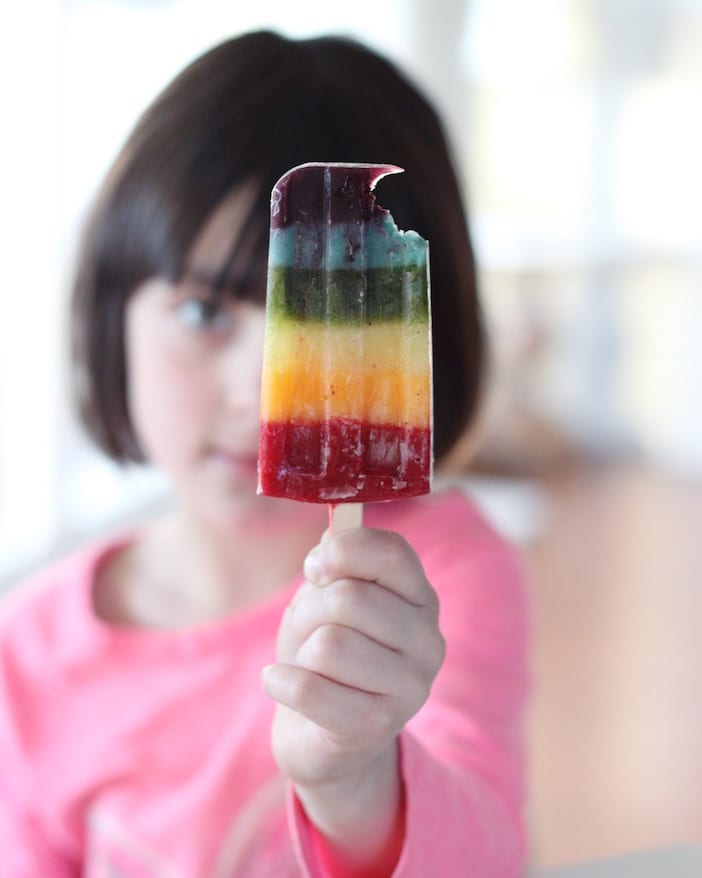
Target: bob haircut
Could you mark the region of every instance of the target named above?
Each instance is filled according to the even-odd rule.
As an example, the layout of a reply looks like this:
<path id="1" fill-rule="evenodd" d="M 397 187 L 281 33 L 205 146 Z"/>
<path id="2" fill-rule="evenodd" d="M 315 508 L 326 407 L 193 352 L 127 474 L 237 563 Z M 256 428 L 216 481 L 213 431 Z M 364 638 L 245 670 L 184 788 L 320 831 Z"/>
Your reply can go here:
<path id="1" fill-rule="evenodd" d="M 292 40 L 264 31 L 228 39 L 189 64 L 143 113 L 108 174 L 86 224 L 76 270 L 72 301 L 72 343 L 75 395 L 82 422 L 97 445 L 116 462 L 145 460 L 130 419 L 127 398 L 128 369 L 124 344 L 125 310 L 129 299 L 144 282 L 158 276 L 176 284 L 183 276 L 191 247 L 214 210 L 240 185 L 253 182 L 258 194 L 227 265 L 222 266 L 221 287 L 251 301 L 264 301 L 270 191 L 280 176 L 292 167 L 308 161 L 382 162 L 400 165 L 406 172 L 382 180 L 378 199 L 402 229 L 413 229 L 430 241 L 434 374 L 434 445 L 437 461 L 447 453 L 473 419 L 480 396 L 484 343 L 473 256 L 461 195 L 441 123 L 429 103 L 391 63 L 352 40 L 336 37 Z"/>

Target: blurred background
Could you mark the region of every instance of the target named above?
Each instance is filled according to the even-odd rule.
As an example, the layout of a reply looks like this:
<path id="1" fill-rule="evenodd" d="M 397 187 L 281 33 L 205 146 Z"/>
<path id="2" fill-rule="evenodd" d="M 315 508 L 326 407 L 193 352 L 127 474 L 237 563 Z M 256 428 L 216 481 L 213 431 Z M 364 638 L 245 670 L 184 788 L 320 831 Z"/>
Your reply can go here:
<path id="1" fill-rule="evenodd" d="M 8 588 L 31 569 L 96 533 L 122 526 L 158 499 L 163 485 L 149 471 L 117 471 L 87 445 L 66 408 L 66 289 L 80 222 L 101 176 L 142 108 L 182 66 L 211 44 L 237 32 L 268 26 L 296 37 L 330 31 L 357 36 L 397 61 L 434 99 L 444 116 L 465 185 L 493 354 L 491 383 L 476 455 L 474 438 L 455 450 L 453 471 L 502 530 L 521 545 L 529 565 L 534 596 L 534 695 L 529 724 L 532 856 L 535 866 L 554 866 L 646 848 L 702 842 L 702 172 L 702 1 L 696 0 L 408 0 L 236 4 L 222 0 L 31 0 L 0 8 L 0 95 L 4 121 L 0 147 L 4 289 L 0 301 L 0 588 Z"/>

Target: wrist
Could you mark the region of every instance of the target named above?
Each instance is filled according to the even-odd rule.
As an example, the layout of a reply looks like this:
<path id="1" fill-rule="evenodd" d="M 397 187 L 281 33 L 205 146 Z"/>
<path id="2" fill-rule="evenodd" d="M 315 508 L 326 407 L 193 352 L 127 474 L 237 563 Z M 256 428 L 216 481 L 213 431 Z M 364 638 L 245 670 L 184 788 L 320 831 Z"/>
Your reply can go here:
<path id="1" fill-rule="evenodd" d="M 329 871 L 338 876 L 378 876 L 390 874 L 400 854 L 404 837 L 404 794 L 400 771 L 397 742 L 360 772 L 310 785 L 294 785 L 297 797 L 314 830 L 317 852 Z"/>

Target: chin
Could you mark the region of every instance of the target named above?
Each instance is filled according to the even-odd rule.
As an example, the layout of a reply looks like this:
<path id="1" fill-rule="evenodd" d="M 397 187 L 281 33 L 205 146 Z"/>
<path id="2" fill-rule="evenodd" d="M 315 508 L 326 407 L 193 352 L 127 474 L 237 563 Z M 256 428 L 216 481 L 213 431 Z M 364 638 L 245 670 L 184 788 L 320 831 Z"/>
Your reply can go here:
<path id="1" fill-rule="evenodd" d="M 288 528 L 294 525 L 303 525 L 306 520 L 318 519 L 324 529 L 328 509 L 322 504 L 296 502 L 291 500 L 257 494 L 258 474 L 256 466 L 222 468 L 218 466 L 209 468 L 196 484 L 190 483 L 181 494 L 186 500 L 186 504 L 198 519 L 219 530 L 224 529 L 228 530 L 261 526 L 270 532 L 280 527 Z"/>

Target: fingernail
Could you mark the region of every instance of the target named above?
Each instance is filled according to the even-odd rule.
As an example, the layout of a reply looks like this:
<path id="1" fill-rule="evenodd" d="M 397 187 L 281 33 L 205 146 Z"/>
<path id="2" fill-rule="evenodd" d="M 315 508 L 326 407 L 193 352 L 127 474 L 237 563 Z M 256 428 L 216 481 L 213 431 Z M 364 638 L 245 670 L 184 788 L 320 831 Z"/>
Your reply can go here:
<path id="1" fill-rule="evenodd" d="M 304 561 L 303 570 L 306 580 L 310 583 L 314 584 L 320 581 L 322 572 L 321 557 L 321 547 L 316 545 L 308 554 Z"/>
<path id="2" fill-rule="evenodd" d="M 261 682 L 265 690 L 269 690 L 275 683 L 275 679 L 276 673 L 275 668 L 275 664 L 271 664 L 264 666 L 261 670 Z"/>

